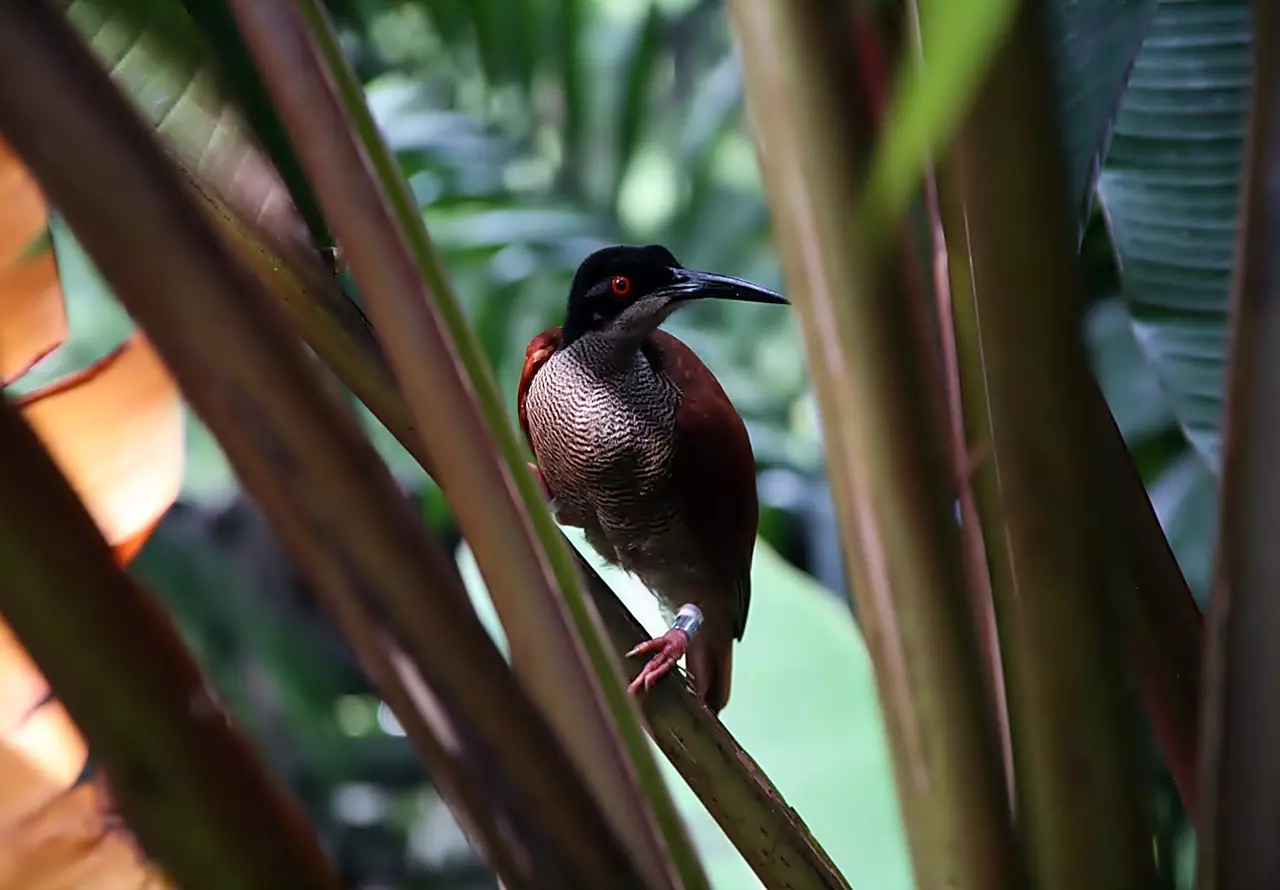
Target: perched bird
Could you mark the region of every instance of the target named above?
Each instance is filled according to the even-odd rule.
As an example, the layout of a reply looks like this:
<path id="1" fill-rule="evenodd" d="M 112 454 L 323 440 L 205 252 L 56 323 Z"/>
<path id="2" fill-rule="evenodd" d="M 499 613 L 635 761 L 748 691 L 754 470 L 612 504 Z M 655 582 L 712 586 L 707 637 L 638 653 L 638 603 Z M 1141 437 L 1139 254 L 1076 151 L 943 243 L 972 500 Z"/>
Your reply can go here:
<path id="1" fill-rule="evenodd" d="M 606 561 L 636 575 L 656 596 L 666 616 L 676 615 L 670 631 L 633 649 L 628 655 L 653 654 L 630 688 L 633 693 L 650 687 L 686 654 L 695 688 L 713 712 L 719 713 L 729 698 L 733 643 L 743 637 L 750 599 L 750 569 L 758 522 L 754 456 L 745 425 L 715 377 L 686 344 L 658 328 L 673 311 L 694 300 L 712 298 L 787 305 L 783 296 L 743 280 L 685 269 L 667 249 L 654 245 L 643 247 L 617 246 L 601 249 L 584 260 L 573 279 L 563 326 L 542 332 L 529 343 L 517 395 L 520 424 L 537 462 L 529 466 L 539 475 L 558 522 L 584 529 L 587 540 Z"/>

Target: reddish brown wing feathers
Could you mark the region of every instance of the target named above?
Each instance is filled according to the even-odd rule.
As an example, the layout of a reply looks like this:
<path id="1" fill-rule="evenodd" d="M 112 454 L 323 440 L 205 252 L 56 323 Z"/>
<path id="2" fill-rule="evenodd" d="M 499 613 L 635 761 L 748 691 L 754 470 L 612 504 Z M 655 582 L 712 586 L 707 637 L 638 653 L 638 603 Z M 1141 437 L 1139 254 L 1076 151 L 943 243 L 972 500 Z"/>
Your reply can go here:
<path id="1" fill-rule="evenodd" d="M 528 424 L 526 405 L 527 394 L 532 381 L 537 372 L 559 347 L 561 342 L 561 327 L 555 327 L 543 331 L 532 339 L 526 348 L 525 361 L 521 374 L 517 394 L 517 403 L 519 424 L 532 452 L 533 446 Z"/>
<path id="2" fill-rule="evenodd" d="M 656 353 L 662 369 L 683 391 L 676 421 L 676 446 L 673 473 L 682 508 L 701 550 L 724 579 L 728 589 L 716 592 L 728 597 L 734 638 L 742 639 L 750 601 L 750 568 L 759 521 L 754 458 L 746 426 L 715 377 L 688 346 L 663 330 L 651 335 L 652 353 Z"/>

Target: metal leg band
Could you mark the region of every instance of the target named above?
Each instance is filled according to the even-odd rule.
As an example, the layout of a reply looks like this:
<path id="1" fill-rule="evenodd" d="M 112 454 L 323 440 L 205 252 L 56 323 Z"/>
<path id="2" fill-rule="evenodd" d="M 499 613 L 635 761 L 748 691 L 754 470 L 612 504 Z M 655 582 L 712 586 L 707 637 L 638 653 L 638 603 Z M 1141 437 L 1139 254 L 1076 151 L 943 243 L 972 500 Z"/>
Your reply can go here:
<path id="1" fill-rule="evenodd" d="M 687 603 L 680 608 L 672 625 L 672 629 L 679 629 L 686 633 L 690 641 L 695 637 L 704 620 L 702 611 L 695 604 Z"/>

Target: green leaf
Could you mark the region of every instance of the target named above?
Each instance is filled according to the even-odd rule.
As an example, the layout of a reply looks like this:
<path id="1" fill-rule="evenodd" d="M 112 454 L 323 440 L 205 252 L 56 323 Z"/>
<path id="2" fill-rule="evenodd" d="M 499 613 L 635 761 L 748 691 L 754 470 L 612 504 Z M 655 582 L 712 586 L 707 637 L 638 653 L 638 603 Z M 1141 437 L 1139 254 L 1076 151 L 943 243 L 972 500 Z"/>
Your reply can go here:
<path id="1" fill-rule="evenodd" d="M 1189 448 L 1148 486 L 1151 501 L 1179 564 L 1202 610 L 1207 607 L 1212 572 L 1217 511 L 1217 481 L 1200 456 Z"/>
<path id="2" fill-rule="evenodd" d="M 1086 338 L 1093 354 L 1093 368 L 1117 423 L 1126 440 L 1132 442 L 1150 438 L 1162 432 L 1175 421 L 1155 377 L 1135 341 L 1125 306 L 1119 299 L 1111 298 L 1097 304 L 1086 319 Z"/>
<path id="3" fill-rule="evenodd" d="M 515 84 L 527 93 L 531 85 L 535 44 L 531 37 L 529 0 L 468 0 L 467 5 L 476 37 L 477 45 L 486 77 L 491 84 Z"/>
<path id="4" fill-rule="evenodd" d="M 465 0 L 422 0 L 421 4 L 434 26 L 446 43 L 452 45 L 462 42 L 466 35 L 467 20 L 465 12 L 461 7 Z"/>
<path id="5" fill-rule="evenodd" d="M 588 101 L 588 86 L 583 42 L 588 27 L 582 0 L 560 0 L 557 21 L 557 48 L 559 55 L 558 71 L 563 95 L 564 113 L 562 129 L 563 151 L 566 162 L 561 169 L 565 184 L 571 190 L 581 193 L 584 185 L 582 171 L 579 165 L 586 152 Z"/>
<path id="6" fill-rule="evenodd" d="M 649 104 L 652 99 L 656 67 L 662 48 L 664 18 L 656 5 L 651 5 L 643 21 L 635 27 L 629 37 L 630 44 L 625 65 L 625 85 L 617 123 L 615 195 L 620 190 L 638 146 L 644 135 L 645 126 L 651 119 Z"/>
<path id="7" fill-rule="evenodd" d="M 1246 0 L 1187 0 L 1163 3 L 1141 50 L 1116 123 L 1114 136 L 1099 184 L 1100 197 L 1108 215 L 1123 274 L 1123 289 L 1141 346 L 1152 364 L 1192 445 L 1216 473 L 1221 431 L 1228 291 L 1234 256 L 1239 185 L 1250 81 L 1250 8 Z"/>
<path id="8" fill-rule="evenodd" d="M 1087 219 L 1098 169 L 1131 65 L 1156 12 L 1157 0 L 1060 0 L 1047 4 L 1051 43 L 1055 56 L 1055 71 L 1066 156 L 1069 194 L 1073 203 L 1079 202 L 1081 233 Z"/>
<path id="9" fill-rule="evenodd" d="M 757 545 L 752 574 L 752 623 L 734 655 L 734 696 L 720 718 L 806 822 L 852 887 L 873 887 L 879 890 L 908 890 L 913 886 L 880 713 L 864 644 L 846 606 L 808 576 L 787 564 L 765 543 Z M 761 885 L 690 790 L 664 759 L 666 778 L 716 890 L 751 890 Z M 645 627 L 657 633 L 666 628 L 653 596 L 633 577 L 603 563 L 575 528 L 564 531 Z M 459 551 L 459 567 L 481 618 L 500 645 L 506 648 L 501 628 L 472 555 L 464 546 Z"/>

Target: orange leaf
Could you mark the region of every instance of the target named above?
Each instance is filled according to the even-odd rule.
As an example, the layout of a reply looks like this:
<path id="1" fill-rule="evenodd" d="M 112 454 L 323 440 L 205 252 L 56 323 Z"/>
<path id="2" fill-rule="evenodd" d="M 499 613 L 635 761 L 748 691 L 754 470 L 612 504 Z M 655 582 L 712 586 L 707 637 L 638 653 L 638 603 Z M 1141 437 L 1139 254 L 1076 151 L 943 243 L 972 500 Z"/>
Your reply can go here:
<path id="1" fill-rule="evenodd" d="M 0 804 L 0 839 L 10 830 L 49 806 L 70 790 L 83 771 L 87 760 L 87 750 L 83 739 L 61 703 L 51 698 L 31 713 L 0 744 L 0 787 L 5 788 Z M 9 847 L 7 839 L 0 848 Z"/>
<path id="2" fill-rule="evenodd" d="M 67 334 L 66 314 L 53 251 L 47 248 L 34 256 L 26 256 L 26 251 L 46 229 L 48 213 L 43 196 L 25 168 L 0 139 L 0 385 L 7 384 L 23 374 L 37 361 L 64 341 Z"/>
<path id="3" fill-rule="evenodd" d="M 184 468 L 184 431 L 182 403 L 176 385 L 147 339 L 137 333 L 114 352 L 90 367 L 22 398 L 18 405 L 88 509 L 108 542 L 130 554 L 175 500 L 181 488 Z"/>
<path id="4" fill-rule="evenodd" d="M 163 890 L 171 890 L 162 873 L 155 867 L 141 861 L 128 838 L 105 827 L 97 790 L 90 784 L 85 784 L 59 796 L 47 807 L 0 836 L 0 890 Z"/>
<path id="5" fill-rule="evenodd" d="M 49 694 L 48 684 L 5 623 L 0 623 L 0 739 L 17 728 L 23 719 L 34 710 Z M 4 802 L 0 799 L 0 824 L 4 821 Z M 0 781 L 0 788 L 5 786 Z"/>
<path id="6" fill-rule="evenodd" d="M 0 890 L 167 890 L 169 886 L 158 869 L 139 858 L 128 835 L 107 825 L 98 788 L 91 784 L 75 785 L 87 762 L 86 744 L 61 703 L 50 697 L 47 684 L 10 629 L 0 622 Z"/>
<path id="7" fill-rule="evenodd" d="M 0 266 L 8 266 L 21 256 L 47 226 L 48 210 L 42 193 L 24 166 L 4 141 L 0 138 L 0 208 L 4 209 L 0 221 Z"/>
<path id="8" fill-rule="evenodd" d="M 9 628 L 0 623 L 0 890 L 169 890 L 170 886 L 159 869 L 140 858 L 128 834 L 109 825 L 98 785 L 74 783 L 84 770 L 88 754 L 85 742 L 61 703 L 51 697 L 47 683 Z M 111 354 L 88 368 L 18 400 L 20 407 L 123 562 L 130 558 L 175 499 L 181 487 L 184 459 L 183 412 L 177 387 L 146 339 L 137 333 Z"/>
<path id="9" fill-rule="evenodd" d="M 139 857 L 128 834 L 109 827 L 97 785 L 76 783 L 87 763 L 87 746 L 61 702 L 52 697 L 48 684 L 10 629 L 0 621 L 0 890 L 173 890 L 161 872 Z M 122 564 L 131 559 L 180 492 L 184 464 L 183 413 L 178 389 L 149 343 L 137 334 L 97 364 L 18 400 L 20 407 L 85 504 Z M 18 377 L 65 340 L 68 323 L 53 250 L 26 255 L 48 224 L 44 197 L 19 162 L 0 139 L 0 387 Z"/>

